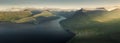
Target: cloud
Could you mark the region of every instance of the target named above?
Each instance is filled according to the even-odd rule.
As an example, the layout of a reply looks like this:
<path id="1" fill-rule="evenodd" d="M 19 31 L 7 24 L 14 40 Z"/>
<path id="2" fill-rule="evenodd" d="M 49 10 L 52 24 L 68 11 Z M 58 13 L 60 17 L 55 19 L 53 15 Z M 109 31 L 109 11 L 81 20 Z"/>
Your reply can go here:
<path id="1" fill-rule="evenodd" d="M 94 6 L 92 7 L 99 6 L 112 5 L 119 4 L 120 0 L 0 0 L 0 5 L 2 6 L 6 5 L 7 6 L 15 6 L 13 5 L 17 6 L 21 6 L 19 5 L 26 6 L 40 6 L 45 7 L 46 6 L 50 7 L 54 6 L 59 7 L 66 7 L 68 6 L 74 8 L 78 7 L 76 8 L 81 7 L 87 7 L 92 6 L 90 7 Z"/>

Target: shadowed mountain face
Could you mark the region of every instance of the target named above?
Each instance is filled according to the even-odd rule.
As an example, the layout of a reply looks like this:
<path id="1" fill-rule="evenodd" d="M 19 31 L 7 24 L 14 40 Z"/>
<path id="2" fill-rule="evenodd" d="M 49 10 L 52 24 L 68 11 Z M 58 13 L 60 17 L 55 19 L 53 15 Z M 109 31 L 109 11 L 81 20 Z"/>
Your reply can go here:
<path id="1" fill-rule="evenodd" d="M 39 14 L 43 11 L 37 10 L 32 10 L 31 13 L 32 11 L 32 15 L 37 14 Z"/>
<path id="2" fill-rule="evenodd" d="M 67 19 L 60 22 L 63 27 L 63 28 L 68 29 L 69 29 L 75 33 L 77 35 L 69 42 L 72 43 L 119 43 L 120 39 L 119 40 L 120 37 L 120 33 L 119 35 L 120 32 L 120 28 L 119 30 L 120 26 L 119 27 L 120 23 L 120 16 L 119 18 L 120 14 L 119 16 L 120 9 L 116 9 L 112 11 L 106 11 L 102 10 L 101 12 L 101 10 L 97 11 L 99 10 L 95 11 L 97 10 L 92 11 L 84 12 L 82 8 L 81 10 L 76 11 L 76 12 L 73 16 L 72 18 Z"/>
<path id="3" fill-rule="evenodd" d="M 76 11 L 51 11 L 52 13 L 56 15 L 65 17 L 66 18 L 71 18 L 75 12 Z"/>

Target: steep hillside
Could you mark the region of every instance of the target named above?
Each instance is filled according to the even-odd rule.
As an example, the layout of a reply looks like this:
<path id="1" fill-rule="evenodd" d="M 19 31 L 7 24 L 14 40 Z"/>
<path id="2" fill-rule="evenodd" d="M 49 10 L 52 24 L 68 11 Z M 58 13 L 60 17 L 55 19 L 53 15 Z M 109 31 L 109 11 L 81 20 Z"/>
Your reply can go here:
<path id="1" fill-rule="evenodd" d="M 32 23 L 36 24 L 49 21 L 54 20 L 60 18 L 48 11 L 43 11 L 42 13 L 34 15 L 30 17 L 26 17 L 15 21 L 15 23 Z"/>
<path id="2" fill-rule="evenodd" d="M 37 18 L 38 17 L 42 17 L 40 16 L 46 17 L 55 16 L 55 15 L 48 11 L 43 11 L 43 12 L 39 14 L 33 15 L 33 17 Z"/>
<path id="3" fill-rule="evenodd" d="M 2 12 L 1 10 L 0 15 L 0 21 L 3 22 L 1 21 L 11 22 L 15 20 L 16 20 L 26 17 L 32 16 L 31 13 L 32 12 L 22 11 L 17 11 L 11 12 L 13 11 L 9 12 L 11 11 L 7 12 L 7 11 Z"/>
<path id="4" fill-rule="evenodd" d="M 77 15 L 75 12 L 75 14 L 72 18 L 64 20 L 60 22 L 62 26 L 66 29 L 69 29 L 75 33 L 76 35 L 71 41 L 71 43 L 79 43 L 77 42 L 81 43 L 79 42 L 84 43 L 114 43 L 119 41 L 120 35 L 120 34 L 118 34 L 120 30 L 119 28 L 120 28 L 119 24 L 120 26 L 120 16 L 119 18 L 120 14 L 120 9 L 116 9 L 112 11 L 95 11 L 83 12 L 83 10 L 78 11 Z M 116 36 L 119 38 L 114 37 Z"/>

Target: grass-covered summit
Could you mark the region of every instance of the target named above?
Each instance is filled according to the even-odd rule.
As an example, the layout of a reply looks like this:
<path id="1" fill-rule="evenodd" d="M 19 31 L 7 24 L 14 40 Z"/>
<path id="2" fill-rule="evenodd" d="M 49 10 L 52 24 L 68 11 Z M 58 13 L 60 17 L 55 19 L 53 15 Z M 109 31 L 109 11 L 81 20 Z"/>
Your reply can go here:
<path id="1" fill-rule="evenodd" d="M 43 21 L 44 20 L 50 20 L 55 19 L 57 18 L 52 18 L 54 15 L 55 17 L 55 15 L 48 11 L 43 11 L 42 13 L 33 15 L 33 16 L 22 18 L 18 20 L 15 20 L 15 23 L 36 23 L 36 24 Z"/>
<path id="2" fill-rule="evenodd" d="M 10 12 L 6 11 L 1 11 L 0 14 L 0 21 L 3 22 L 12 22 L 16 20 L 18 20 L 22 18 L 29 17 L 31 16 L 31 12 L 27 11 L 13 11 L 15 12 L 9 11 Z"/>
<path id="3" fill-rule="evenodd" d="M 29 11 L 15 11 L 11 12 L 5 11 L 7 12 L 0 12 L 0 22 L 5 22 L 18 23 L 37 23 L 41 22 L 45 19 L 46 20 L 50 20 L 55 19 L 57 19 L 52 17 L 55 17 L 55 15 L 48 11 L 42 11 L 42 12 L 38 14 L 34 14 L 34 15 Z"/>

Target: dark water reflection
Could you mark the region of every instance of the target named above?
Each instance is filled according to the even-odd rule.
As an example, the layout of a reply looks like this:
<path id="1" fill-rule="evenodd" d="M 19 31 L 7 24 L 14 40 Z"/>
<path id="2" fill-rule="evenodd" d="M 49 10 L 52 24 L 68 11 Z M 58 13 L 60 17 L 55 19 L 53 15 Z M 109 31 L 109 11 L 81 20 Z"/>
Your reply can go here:
<path id="1" fill-rule="evenodd" d="M 59 19 L 47 22 L 36 25 L 32 24 L 14 24 L 6 23 L 8 24 L 4 23 L 1 23 L 0 26 L 0 43 L 65 43 L 74 36 L 74 34 L 70 32 L 67 31 L 60 26 L 59 21 L 64 20 L 62 19 L 66 19 L 62 17 L 60 18 Z"/>

